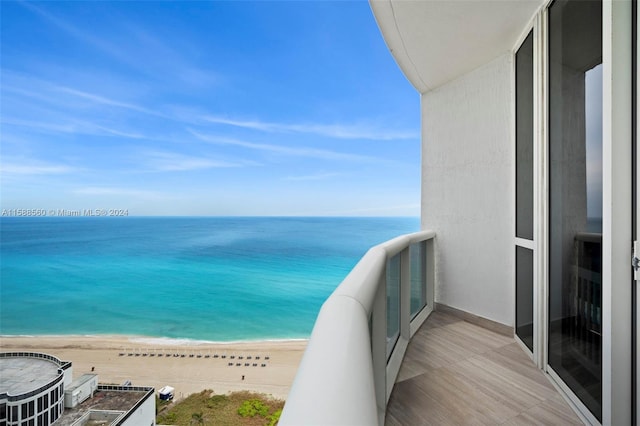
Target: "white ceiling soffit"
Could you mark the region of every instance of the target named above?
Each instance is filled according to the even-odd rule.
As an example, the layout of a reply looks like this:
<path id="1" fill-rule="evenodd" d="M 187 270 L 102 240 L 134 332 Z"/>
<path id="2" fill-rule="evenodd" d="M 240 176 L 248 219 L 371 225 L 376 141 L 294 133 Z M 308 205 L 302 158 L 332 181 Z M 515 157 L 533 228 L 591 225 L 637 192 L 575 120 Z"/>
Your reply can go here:
<path id="1" fill-rule="evenodd" d="M 503 53 L 511 50 L 544 0 L 370 0 L 370 5 L 387 45 L 404 74 L 419 92 L 424 93 L 467 73 Z"/>

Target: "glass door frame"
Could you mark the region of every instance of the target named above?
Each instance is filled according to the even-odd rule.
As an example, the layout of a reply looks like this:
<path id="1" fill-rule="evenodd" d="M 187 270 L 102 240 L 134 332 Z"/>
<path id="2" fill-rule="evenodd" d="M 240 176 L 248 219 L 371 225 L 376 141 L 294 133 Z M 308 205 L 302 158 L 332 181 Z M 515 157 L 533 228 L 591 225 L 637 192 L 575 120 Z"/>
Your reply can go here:
<path id="1" fill-rule="evenodd" d="M 638 108 L 638 80 L 640 49 L 640 40 L 638 34 L 638 22 L 640 18 L 640 11 L 637 0 L 632 0 L 632 27 L 631 31 L 632 41 L 632 138 L 633 163 L 632 168 L 633 181 L 632 204 L 632 229 L 634 242 L 640 241 L 640 174 L 638 168 L 640 164 L 640 150 L 638 144 L 638 135 L 640 131 L 640 108 Z M 638 411 L 640 404 L 640 396 L 638 371 L 640 367 L 640 315 L 638 311 L 640 307 L 640 292 L 639 283 L 634 276 L 632 295 L 633 301 L 632 312 L 633 330 L 632 342 L 633 346 L 632 375 L 632 421 L 634 425 L 640 423 L 640 417 Z M 640 253 L 634 253 L 637 257 Z"/>
<path id="2" fill-rule="evenodd" d="M 540 280 L 537 265 L 539 261 L 538 255 L 539 251 L 536 246 L 538 241 L 539 215 L 535 213 L 539 210 L 539 195 L 540 187 L 537 183 L 540 178 L 540 147 L 538 126 L 539 114 L 538 110 L 540 86 L 539 69 L 540 60 L 539 43 L 540 34 L 539 33 L 538 16 L 534 16 L 530 23 L 526 26 L 513 49 L 512 79 L 514 112 L 513 127 L 512 131 L 514 143 L 514 156 L 516 160 L 514 170 L 514 181 L 517 182 L 517 133 L 516 118 L 517 92 L 516 77 L 517 73 L 516 54 L 531 32 L 533 40 L 533 106 L 533 176 L 532 180 L 533 190 L 533 240 L 518 237 L 516 224 L 514 220 L 514 247 L 516 251 L 518 247 L 530 250 L 533 252 L 533 339 L 533 351 L 517 336 L 517 298 L 514 304 L 514 316 L 515 320 L 514 327 L 514 338 L 521 347 L 532 359 L 536 365 L 540 365 L 537 359 L 540 355 L 540 336 L 541 332 L 539 311 L 541 299 L 540 294 Z M 514 212 L 517 214 L 517 192 L 514 192 Z M 514 285 L 517 286 L 517 269 L 514 272 Z M 517 287 L 513 293 L 517 294 Z M 515 191 L 519 190 L 516 184 Z"/>
<path id="3" fill-rule="evenodd" d="M 631 0 L 622 1 L 603 0 L 603 215 L 602 328 L 603 344 L 602 373 L 603 387 L 602 392 L 603 424 L 632 424 L 632 410 L 634 403 L 640 408 L 640 392 L 632 392 L 632 372 L 639 374 L 632 366 L 632 318 L 631 287 L 632 277 L 630 265 L 631 247 L 632 236 L 631 221 L 635 220 L 640 231 L 640 214 L 632 219 L 632 171 L 631 128 L 635 126 L 636 134 L 640 132 L 640 115 L 636 99 L 635 118 L 629 114 L 632 87 L 631 78 L 632 61 L 630 43 L 632 39 Z M 547 373 L 554 384 L 585 422 L 599 424 L 597 420 L 559 377 L 548 364 L 547 331 L 548 327 L 549 259 L 549 125 L 548 94 L 549 86 L 548 63 L 548 9 L 554 0 L 546 0 L 513 49 L 514 55 L 532 27 L 534 31 L 534 267 L 534 351 L 532 357 L 537 366 Z M 640 338 L 635 338 L 637 363 L 640 369 Z M 636 197 L 640 201 L 640 173 L 636 173 Z M 636 30 L 635 73 L 640 52 Z M 637 324 L 636 333 L 640 333 L 640 313 L 636 318 Z M 632 0 L 635 4 L 636 20 L 640 17 L 636 0 Z M 636 153 L 636 163 L 640 164 L 639 148 Z M 640 288 L 636 295 L 640 307 Z"/>
<path id="4" fill-rule="evenodd" d="M 603 223 L 603 350 L 603 385 L 603 424 L 631 424 L 632 420 L 632 316 L 632 269 L 630 263 L 633 237 L 631 232 L 632 210 L 632 117 L 631 113 L 632 71 L 632 6 L 630 0 L 622 1 L 604 0 L 603 5 L 603 148 L 604 155 L 603 174 L 603 196 L 604 200 Z"/>
<path id="5" fill-rule="evenodd" d="M 551 283 L 550 279 L 551 267 L 550 255 L 551 251 L 551 198 L 551 158 L 550 137 L 551 133 L 550 104 L 551 67 L 550 62 L 550 33 L 549 18 L 551 6 L 556 2 L 571 1 L 569 0 L 548 0 L 540 12 L 542 62 L 541 69 L 543 86 L 541 96 L 542 101 L 541 110 L 541 118 L 542 144 L 544 152 L 542 161 L 543 167 L 543 185 L 544 190 L 540 200 L 543 205 L 541 233 L 540 238 L 543 242 L 540 269 L 544 282 L 542 286 L 544 290 L 543 342 L 544 352 L 541 358 L 540 366 L 550 378 L 553 383 L 585 424 L 597 425 L 601 424 L 597 418 L 549 363 L 549 351 L 550 303 Z M 602 374 L 602 404 L 604 407 L 605 393 L 604 385 L 606 368 L 601 362 Z M 602 293 L 604 298 L 604 279 L 605 271 L 602 270 Z M 602 345 L 604 345 L 604 325 L 602 331 Z M 601 306 L 604 312 L 605 304 L 603 299 Z M 607 424 L 605 419 L 603 407 L 603 424 Z M 605 106 L 603 101 L 603 121 Z M 603 133 L 603 146 L 606 141 Z M 603 217 L 605 208 L 603 199 Z M 606 232 L 603 222 L 603 234 Z M 604 67 L 604 51 L 603 53 L 603 69 Z M 603 157 L 603 163 L 607 160 Z"/>

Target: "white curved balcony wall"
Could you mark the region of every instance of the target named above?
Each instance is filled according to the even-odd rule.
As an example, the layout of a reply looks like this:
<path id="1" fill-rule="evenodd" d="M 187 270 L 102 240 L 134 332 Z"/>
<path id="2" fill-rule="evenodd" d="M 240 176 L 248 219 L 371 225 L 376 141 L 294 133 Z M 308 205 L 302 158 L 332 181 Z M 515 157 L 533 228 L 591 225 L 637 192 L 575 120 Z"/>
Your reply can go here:
<path id="1" fill-rule="evenodd" d="M 328 425 L 383 424 L 386 405 L 397 376 L 406 347 L 411 337 L 433 309 L 434 245 L 435 232 L 423 231 L 393 239 L 370 249 L 323 305 L 321 309 L 280 420 L 280 425 Z M 387 325 L 386 269 L 389 260 L 400 254 L 400 334 L 391 354 L 387 357 Z M 424 276 L 424 285 L 426 305 L 413 319 L 410 311 L 411 285 L 411 260 L 409 253 L 411 244 L 426 242 L 426 255 L 420 260 L 427 272 Z"/>

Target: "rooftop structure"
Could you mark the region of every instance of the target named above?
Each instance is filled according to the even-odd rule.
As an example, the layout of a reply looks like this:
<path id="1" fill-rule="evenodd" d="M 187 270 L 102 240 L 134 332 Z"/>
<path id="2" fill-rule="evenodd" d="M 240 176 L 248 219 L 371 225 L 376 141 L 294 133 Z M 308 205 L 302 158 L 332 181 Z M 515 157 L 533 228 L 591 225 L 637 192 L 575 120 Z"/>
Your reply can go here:
<path id="1" fill-rule="evenodd" d="M 424 391 L 429 372 L 415 382 L 400 373 L 408 346 L 433 311 L 454 312 L 458 317 L 508 334 L 584 424 L 627 425 L 640 423 L 638 379 L 640 332 L 638 277 L 640 258 L 638 201 L 640 197 L 638 133 L 638 2 L 627 0 L 419 1 L 371 0 L 371 8 L 389 50 L 421 98 L 422 134 L 422 183 L 421 232 L 399 237 L 371 249 L 323 305 L 279 424 L 393 424 L 401 412 L 420 412 L 418 419 L 429 419 L 429 406 L 447 407 L 446 389 Z M 472 365 L 486 377 L 476 385 L 497 396 L 489 359 L 478 357 Z M 460 336 L 426 334 L 419 342 L 423 348 Z M 411 361 L 423 366 L 433 362 L 433 351 L 411 352 Z M 404 383 L 394 395 L 397 379 Z"/>
<path id="2" fill-rule="evenodd" d="M 62 361 L 55 357 L 46 354 L 25 352 L 5 352 L 0 354 L 0 425 L 9 425 L 50 424 L 55 422 L 63 412 L 64 406 L 64 386 L 71 383 L 72 370 L 70 362 Z"/>
<path id="3" fill-rule="evenodd" d="M 155 424 L 155 407 L 154 388 L 147 387 L 98 385 L 97 374 L 85 374 L 72 382 L 72 364 L 47 354 L 27 352 L 0 352 L 0 426 L 14 426 L 47 425 L 51 424 L 72 426 L 81 426 L 94 424 L 131 426 Z"/>
<path id="4" fill-rule="evenodd" d="M 73 408 L 66 409 L 57 424 L 61 426 L 83 425 L 90 425 L 99 420 L 101 425 L 146 424 L 151 423 L 137 423 L 133 421 L 126 422 L 127 418 L 144 405 L 153 409 L 152 415 L 155 419 L 155 405 L 154 388 L 147 387 L 98 385 L 97 389 L 93 396 Z"/>
<path id="5" fill-rule="evenodd" d="M 17 354 L 14 356 L 0 356 L 0 376 L 2 379 L 0 382 L 0 395 L 16 396 L 28 394 L 41 388 L 46 387 L 57 380 L 64 377 L 64 370 L 61 368 L 69 363 L 62 362 L 53 357 L 46 356 L 38 357 L 24 357 Z"/>

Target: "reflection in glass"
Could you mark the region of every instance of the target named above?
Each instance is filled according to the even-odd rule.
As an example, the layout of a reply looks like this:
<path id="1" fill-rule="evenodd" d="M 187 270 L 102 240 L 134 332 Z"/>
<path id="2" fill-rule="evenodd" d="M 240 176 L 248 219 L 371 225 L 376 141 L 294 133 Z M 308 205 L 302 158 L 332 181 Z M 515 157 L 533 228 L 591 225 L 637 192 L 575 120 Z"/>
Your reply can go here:
<path id="1" fill-rule="evenodd" d="M 549 308 L 548 363 L 593 414 L 601 421 L 602 415 L 601 281 L 602 259 L 602 6 L 601 1 L 557 0 L 549 7 L 549 201 L 550 205 L 549 232 Z"/>
<path id="2" fill-rule="evenodd" d="M 426 259 L 426 242 L 422 242 L 409 245 L 409 251 L 411 266 L 411 289 L 410 308 L 411 318 L 413 319 L 426 305 L 426 267 L 425 263 Z"/>
<path id="3" fill-rule="evenodd" d="M 400 323 L 400 254 L 396 255 L 387 262 L 386 277 L 387 311 L 387 357 L 388 359 L 399 337 Z"/>

